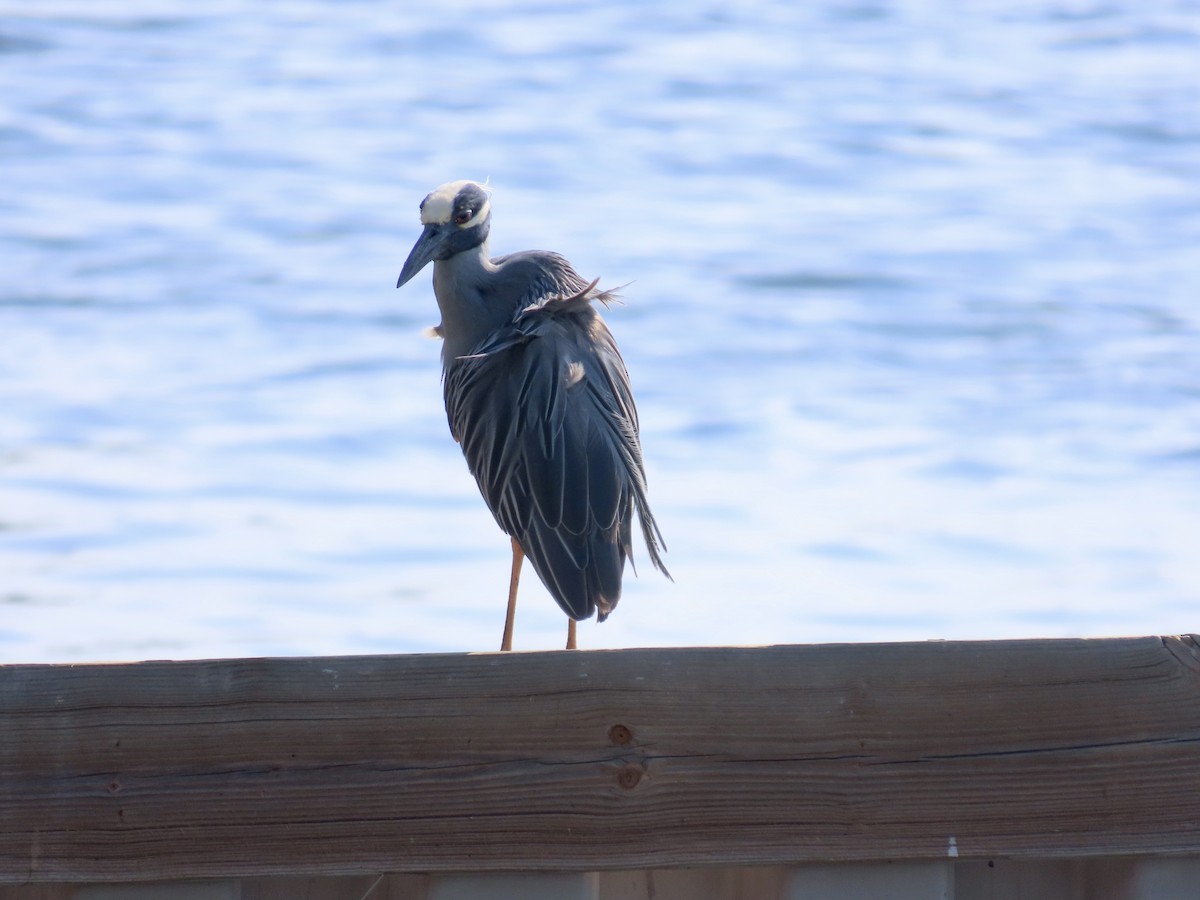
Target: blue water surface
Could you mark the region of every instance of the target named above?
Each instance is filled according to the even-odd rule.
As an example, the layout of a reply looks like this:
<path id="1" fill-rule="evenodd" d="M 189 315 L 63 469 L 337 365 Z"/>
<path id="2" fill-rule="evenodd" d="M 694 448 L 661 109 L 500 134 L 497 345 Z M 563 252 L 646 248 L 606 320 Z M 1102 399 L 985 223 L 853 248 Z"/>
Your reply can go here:
<path id="1" fill-rule="evenodd" d="M 666 536 L 674 585 L 643 563 L 610 621 L 581 629 L 582 647 L 1168 633 L 1200 630 L 1200 5 L 1194 2 L 813 3 L 443 2 L 0 2 L 0 662 L 492 649 L 499 643 L 509 552 L 449 436 L 440 399 L 438 345 L 421 333 L 438 319 L 427 274 L 397 292 L 394 279 L 418 231 L 417 204 L 432 187 L 455 178 L 490 180 L 494 251 L 553 248 L 627 298 L 606 316 L 626 356 L 639 402 L 652 504 Z M 559 647 L 564 618 L 531 574 L 517 618 L 518 649 Z"/>

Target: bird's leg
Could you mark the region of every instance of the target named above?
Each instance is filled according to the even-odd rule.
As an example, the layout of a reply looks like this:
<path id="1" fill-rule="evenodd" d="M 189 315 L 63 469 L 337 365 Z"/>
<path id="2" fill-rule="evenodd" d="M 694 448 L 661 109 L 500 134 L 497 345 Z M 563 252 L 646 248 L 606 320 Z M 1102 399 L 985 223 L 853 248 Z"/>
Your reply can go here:
<path id="1" fill-rule="evenodd" d="M 577 650 L 576 635 L 576 621 L 572 618 L 568 618 L 568 627 L 566 647 L 567 650 Z"/>
<path id="2" fill-rule="evenodd" d="M 511 651 L 514 626 L 515 610 L 519 579 L 524 553 L 515 537 L 511 539 L 513 555 L 507 610 L 502 640 L 501 651 Z"/>

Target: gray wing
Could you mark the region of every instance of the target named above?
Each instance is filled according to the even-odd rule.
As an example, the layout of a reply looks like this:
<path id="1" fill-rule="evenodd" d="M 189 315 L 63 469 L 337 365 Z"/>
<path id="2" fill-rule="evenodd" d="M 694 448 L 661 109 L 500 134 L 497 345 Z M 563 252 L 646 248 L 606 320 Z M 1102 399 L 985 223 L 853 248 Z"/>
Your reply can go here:
<path id="1" fill-rule="evenodd" d="M 582 620 L 598 610 L 602 622 L 619 601 L 624 562 L 632 554 L 631 525 L 636 507 L 652 564 L 666 574 L 660 555 L 661 535 L 648 507 L 636 412 L 625 366 L 610 333 L 589 302 L 609 296 L 581 284 L 574 296 L 555 296 L 520 311 L 508 327 L 492 335 L 473 354 L 453 361 L 446 372 L 445 397 L 451 430 L 461 447 L 485 500 L 501 528 L 517 539 L 544 584 L 569 616 Z"/>

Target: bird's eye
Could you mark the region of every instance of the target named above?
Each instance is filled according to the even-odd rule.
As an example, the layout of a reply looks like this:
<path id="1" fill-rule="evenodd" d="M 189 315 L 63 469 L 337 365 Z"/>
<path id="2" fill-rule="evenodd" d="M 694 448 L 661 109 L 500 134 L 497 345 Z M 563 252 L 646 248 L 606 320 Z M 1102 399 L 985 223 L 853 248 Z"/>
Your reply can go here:
<path id="1" fill-rule="evenodd" d="M 472 218 L 474 214 L 474 210 L 467 209 L 454 215 L 454 222 L 459 225 L 463 225 Z"/>

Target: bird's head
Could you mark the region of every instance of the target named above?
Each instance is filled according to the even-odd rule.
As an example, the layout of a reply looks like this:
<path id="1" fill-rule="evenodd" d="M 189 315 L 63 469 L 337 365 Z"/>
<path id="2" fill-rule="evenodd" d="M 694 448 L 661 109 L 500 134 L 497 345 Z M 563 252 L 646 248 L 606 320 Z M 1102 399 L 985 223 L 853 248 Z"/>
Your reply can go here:
<path id="1" fill-rule="evenodd" d="M 461 180 L 443 184 L 427 195 L 420 205 L 421 220 L 424 229 L 405 262 L 397 283 L 397 288 L 409 281 L 430 261 L 446 260 L 457 254 L 481 245 L 487 238 L 490 226 L 490 204 L 488 192 L 482 185 L 471 181 Z"/>

